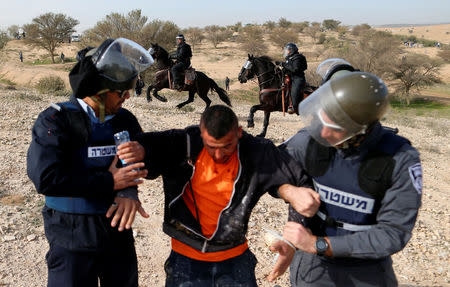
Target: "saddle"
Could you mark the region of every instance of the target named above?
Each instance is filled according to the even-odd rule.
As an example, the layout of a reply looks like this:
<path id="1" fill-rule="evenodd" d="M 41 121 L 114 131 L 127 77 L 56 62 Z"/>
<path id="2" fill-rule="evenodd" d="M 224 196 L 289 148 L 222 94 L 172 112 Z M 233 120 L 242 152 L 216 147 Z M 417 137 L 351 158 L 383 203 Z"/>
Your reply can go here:
<path id="1" fill-rule="evenodd" d="M 184 71 L 184 82 L 185 86 L 193 85 L 196 78 L 196 74 L 195 69 L 190 66 L 189 68 Z M 170 69 L 167 69 L 168 76 L 169 82 L 169 88 L 172 89 L 176 89 L 174 88 L 175 84 L 174 81 L 173 76 Z"/>

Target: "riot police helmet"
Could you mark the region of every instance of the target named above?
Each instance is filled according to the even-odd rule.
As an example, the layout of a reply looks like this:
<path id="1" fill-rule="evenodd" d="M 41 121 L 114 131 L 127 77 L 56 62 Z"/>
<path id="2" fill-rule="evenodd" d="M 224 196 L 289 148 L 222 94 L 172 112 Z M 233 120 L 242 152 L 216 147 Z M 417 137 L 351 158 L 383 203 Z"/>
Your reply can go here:
<path id="1" fill-rule="evenodd" d="M 332 58 L 326 60 L 319 64 L 316 70 L 316 73 L 320 76 L 322 80 L 321 84 L 323 84 L 329 80 L 333 77 L 337 77 L 346 74 L 356 71 L 357 71 L 350 63 L 343 59 L 337 58 Z"/>
<path id="2" fill-rule="evenodd" d="M 297 45 L 291 42 L 285 45 L 283 55 L 285 57 L 293 55 L 293 54 L 298 52 L 298 48 Z"/>
<path id="3" fill-rule="evenodd" d="M 386 112 L 389 104 L 388 99 L 388 91 L 386 86 L 380 78 L 370 73 L 364 72 L 351 72 L 337 77 L 333 77 L 319 88 L 307 98 L 300 103 L 299 108 L 299 113 L 302 121 L 305 125 L 307 131 L 316 141 L 325 146 L 337 146 L 353 137 L 357 135 L 365 134 L 370 127 L 381 119 Z"/>

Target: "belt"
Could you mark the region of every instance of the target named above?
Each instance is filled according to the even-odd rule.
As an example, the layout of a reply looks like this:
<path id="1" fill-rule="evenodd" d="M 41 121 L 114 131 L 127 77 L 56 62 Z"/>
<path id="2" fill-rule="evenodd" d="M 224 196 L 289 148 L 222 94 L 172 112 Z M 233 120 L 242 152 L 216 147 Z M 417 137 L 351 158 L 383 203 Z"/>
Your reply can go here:
<path id="1" fill-rule="evenodd" d="M 62 197 L 46 196 L 46 206 L 52 209 L 62 212 L 66 213 L 85 214 L 105 214 L 108 209 L 110 205 L 107 200 L 101 199 L 88 198 L 68 197 Z"/>
<path id="2" fill-rule="evenodd" d="M 326 215 L 320 211 L 319 210 L 316 214 L 316 215 L 323 220 L 324 220 L 327 226 L 336 227 L 346 230 L 351 231 L 362 231 L 366 230 L 371 229 L 373 225 L 357 225 L 338 221 L 331 217 Z"/>

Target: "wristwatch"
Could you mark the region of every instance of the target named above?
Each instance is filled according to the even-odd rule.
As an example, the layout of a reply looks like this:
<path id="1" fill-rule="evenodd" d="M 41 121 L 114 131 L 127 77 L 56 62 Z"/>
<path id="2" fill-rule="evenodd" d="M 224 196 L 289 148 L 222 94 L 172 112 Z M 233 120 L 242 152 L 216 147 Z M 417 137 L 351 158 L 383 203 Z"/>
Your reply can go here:
<path id="1" fill-rule="evenodd" d="M 321 256 L 325 254 L 325 253 L 328 249 L 329 246 L 327 241 L 322 237 L 318 237 L 315 244 L 316 249 L 317 253 L 317 255 Z"/>

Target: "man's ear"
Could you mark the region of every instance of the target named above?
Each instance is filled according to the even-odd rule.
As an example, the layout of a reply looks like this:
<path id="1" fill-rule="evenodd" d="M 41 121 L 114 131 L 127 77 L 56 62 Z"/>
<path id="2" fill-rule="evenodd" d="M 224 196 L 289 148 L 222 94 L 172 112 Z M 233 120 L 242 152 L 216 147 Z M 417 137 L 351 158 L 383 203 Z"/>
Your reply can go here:
<path id="1" fill-rule="evenodd" d="M 242 126 L 239 126 L 238 129 L 237 134 L 238 132 L 238 138 L 239 140 L 242 136 Z"/>

